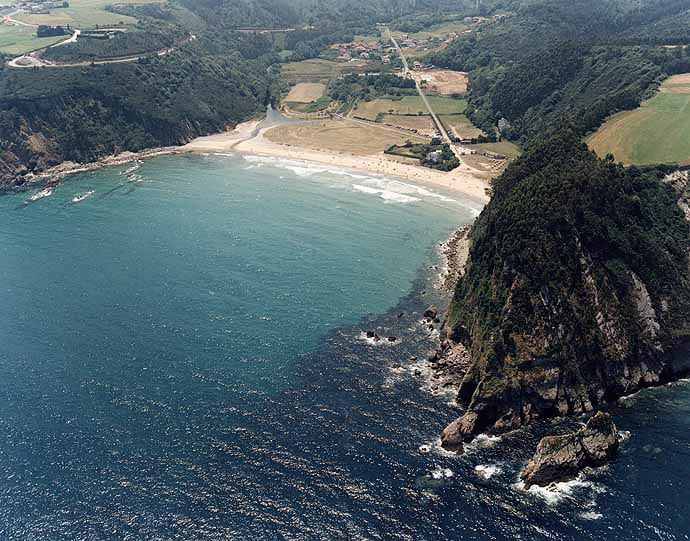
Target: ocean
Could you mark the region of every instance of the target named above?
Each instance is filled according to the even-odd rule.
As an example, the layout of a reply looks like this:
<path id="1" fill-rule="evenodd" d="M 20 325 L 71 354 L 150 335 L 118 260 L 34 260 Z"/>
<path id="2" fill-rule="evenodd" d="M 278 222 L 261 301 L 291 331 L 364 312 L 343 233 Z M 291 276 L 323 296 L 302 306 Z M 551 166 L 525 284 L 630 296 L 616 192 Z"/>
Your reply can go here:
<path id="1" fill-rule="evenodd" d="M 480 206 L 461 197 L 389 179 L 282 159 L 224 155 L 151 158 L 134 171 L 131 164 L 71 175 L 48 196 L 29 201 L 36 190 L 0 197 L 0 540 L 332 540 L 689 539 L 690 519 L 690 382 L 640 392 L 610 409 L 619 428 L 630 433 L 614 463 L 550 490 L 525 492 L 516 487 L 517 475 L 541 436 L 576 426 L 580 419 L 544 422 L 501 438 L 481 438 L 459 457 L 440 450 L 437 435 L 458 413 L 450 393 L 436 394 L 427 387 L 423 358 L 437 346 L 437 337 L 421 325 L 421 313 L 431 303 L 443 308 L 447 300 L 433 288 L 440 263 L 438 246 L 456 227 L 472 222 Z M 377 344 L 365 339 L 367 330 L 386 338 Z"/>

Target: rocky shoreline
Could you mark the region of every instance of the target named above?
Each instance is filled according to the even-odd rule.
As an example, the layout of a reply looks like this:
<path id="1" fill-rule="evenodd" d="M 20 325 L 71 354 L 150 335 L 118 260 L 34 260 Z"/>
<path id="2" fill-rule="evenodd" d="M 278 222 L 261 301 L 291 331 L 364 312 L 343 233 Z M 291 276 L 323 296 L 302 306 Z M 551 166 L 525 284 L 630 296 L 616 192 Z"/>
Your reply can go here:
<path id="1" fill-rule="evenodd" d="M 428 381 L 428 386 L 432 393 L 457 393 L 463 374 L 467 371 L 470 360 L 469 353 L 462 344 L 453 343 L 446 338 L 445 321 L 435 306 L 430 306 L 425 310 L 421 323 L 431 331 L 439 330 L 440 344 L 426 359 L 429 370 Z M 444 294 L 451 294 L 458 279 L 463 275 L 469 252 L 469 233 L 472 227 L 468 225 L 454 230 L 446 241 L 439 244 L 439 254 L 442 262 L 440 271 L 434 287 Z M 439 266 L 434 265 L 431 270 L 439 270 Z"/>
<path id="2" fill-rule="evenodd" d="M 533 485 L 546 486 L 574 478 L 584 469 L 603 465 L 616 455 L 621 437 L 609 414 L 598 412 L 590 417 L 586 425 L 578 431 L 562 435 L 546 436 L 538 444 L 534 455 L 520 473 L 520 484 L 526 491 Z M 445 321 L 439 319 L 440 314 L 435 306 L 429 306 L 423 314 L 422 325 L 439 330 L 439 345 L 427 358 L 429 391 L 436 394 L 449 393 L 457 397 L 464 379 L 472 364 L 471 354 L 463 344 L 450 339 L 450 333 Z M 442 266 L 436 285 L 438 290 L 447 294 L 453 292 L 457 282 L 464 274 L 470 248 L 470 236 L 471 226 L 464 226 L 454 231 L 447 240 L 439 245 L 439 252 L 442 259 Z M 466 416 L 458 418 L 445 429 L 441 436 L 441 448 L 461 455 L 467 442 L 462 425 Z"/>
<path id="3" fill-rule="evenodd" d="M 96 170 L 104 167 L 121 165 L 135 161 L 141 160 L 163 155 L 179 153 L 179 148 L 175 147 L 158 147 L 136 152 L 125 151 L 116 155 L 110 155 L 96 161 L 87 163 L 79 163 L 66 161 L 35 174 L 32 173 L 24 177 L 25 181 L 21 184 L 17 185 L 0 186 L 0 191 L 12 192 L 25 191 L 34 188 L 37 183 L 41 182 L 45 182 L 46 187 L 53 187 L 60 183 L 63 178 L 71 174 L 88 171 Z"/>
<path id="4" fill-rule="evenodd" d="M 457 282 L 464 273 L 465 265 L 469 255 L 469 233 L 472 227 L 468 225 L 460 227 L 452 233 L 448 240 L 439 244 L 439 251 L 444 264 L 440 274 L 437 286 L 441 291 L 448 292 L 452 292 Z"/>
<path id="5" fill-rule="evenodd" d="M 556 286 L 529 289 L 532 269 L 524 266 L 519 273 L 510 265 L 494 263 L 504 244 L 497 243 L 492 232 L 501 215 L 493 201 L 472 229 L 464 228 L 454 232 L 439 250 L 447 263 L 439 278 L 439 288 L 454 294 L 446 320 L 439 327 L 439 345 L 427 359 L 431 389 L 443 389 L 453 394 L 453 403 L 460 408 L 460 415 L 442 431 L 441 445 L 445 450 L 461 454 L 465 446 L 480 434 L 497 435 L 519 429 L 537 420 L 578 415 L 593 416 L 584 430 L 562 436 L 549 436 L 541 442 L 523 477 L 526 488 L 572 477 L 584 468 L 599 466 L 614 456 L 618 445 L 617 430 L 608 416 L 605 423 L 600 412 L 617 399 L 647 387 L 663 385 L 690 373 L 690 339 L 686 329 L 688 297 L 687 251 L 669 249 L 663 256 L 677 266 L 677 274 L 667 273 L 667 283 L 654 278 L 641 264 L 616 270 L 617 276 L 594 257 L 596 246 L 586 246 L 576 231 L 573 235 L 574 252 L 566 252 L 578 290 L 560 289 Z M 666 239 L 674 234 L 679 247 L 688 248 L 688 175 L 683 172 L 648 180 L 649 189 L 658 190 L 668 210 Z M 660 180 L 672 187 L 686 223 L 672 209 L 673 198 L 653 183 Z M 487 303 L 501 320 L 484 319 L 479 326 L 478 316 L 488 317 Z M 471 241 L 474 245 L 472 265 L 466 268 Z M 509 282 L 502 273 L 518 275 Z M 589 448 L 592 439 L 600 447 Z M 491 328 L 489 335 L 479 332 Z"/>

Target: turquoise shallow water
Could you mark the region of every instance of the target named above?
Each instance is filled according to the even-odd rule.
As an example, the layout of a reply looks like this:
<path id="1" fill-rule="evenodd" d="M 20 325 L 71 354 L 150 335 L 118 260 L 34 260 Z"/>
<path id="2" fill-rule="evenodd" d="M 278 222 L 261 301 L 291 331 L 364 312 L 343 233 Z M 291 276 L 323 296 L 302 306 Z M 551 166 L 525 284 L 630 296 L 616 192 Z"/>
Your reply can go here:
<path id="1" fill-rule="evenodd" d="M 74 175 L 45 198 L 25 205 L 31 193 L 0 197 L 0 539 L 611 539 L 688 539 L 690 391 L 686 384 L 644 392 L 613 410 L 618 424 L 632 434 L 615 464 L 551 494 L 525 494 L 511 486 L 540 435 L 560 427 L 544 424 L 497 442 L 487 440 L 460 458 L 443 454 L 433 445 L 438 432 L 458 412 L 424 390 L 409 361 L 436 345 L 419 324 L 420 313 L 430 302 L 442 302 L 433 291 L 429 266 L 439 262 L 434 248 L 455 226 L 472 221 L 477 209 L 471 202 L 398 182 L 289 161 L 235 156 L 176 156 L 149 160 L 129 180 L 121 167 Z M 374 347 L 361 338 L 363 330 L 400 337 L 395 344 Z M 95 193 L 77 204 L 72 198 L 90 191 Z"/>

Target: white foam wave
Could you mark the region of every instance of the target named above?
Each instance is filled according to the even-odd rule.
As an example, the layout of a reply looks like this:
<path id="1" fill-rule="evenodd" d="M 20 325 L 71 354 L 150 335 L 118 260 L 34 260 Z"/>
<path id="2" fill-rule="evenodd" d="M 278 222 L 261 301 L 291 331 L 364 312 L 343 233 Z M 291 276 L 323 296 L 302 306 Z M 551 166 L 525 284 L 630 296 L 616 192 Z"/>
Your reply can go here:
<path id="1" fill-rule="evenodd" d="M 435 454 L 442 457 L 447 458 L 458 457 L 457 453 L 449 451 L 445 449 L 441 446 L 441 439 L 437 438 L 423 444 L 418 447 L 419 451 L 424 454 Z"/>
<path id="2" fill-rule="evenodd" d="M 557 482 L 544 487 L 536 485 L 532 485 L 528 490 L 525 490 L 525 484 L 521 481 L 516 482 L 514 487 L 521 491 L 523 491 L 538 497 L 545 501 L 549 505 L 556 505 L 566 500 L 574 500 L 575 493 L 586 489 L 590 489 L 597 493 L 602 492 L 602 489 L 598 487 L 592 482 L 585 479 L 582 473 L 577 478 L 569 481 Z M 593 507 L 594 502 L 590 502 L 586 507 Z"/>
<path id="3" fill-rule="evenodd" d="M 464 448 L 466 453 L 471 453 L 483 449 L 491 448 L 501 441 L 501 437 L 499 436 L 483 434 L 479 434 L 470 442 L 466 444 Z"/>
<path id="4" fill-rule="evenodd" d="M 435 469 L 431 471 L 428 475 L 431 478 L 435 480 L 448 479 L 453 477 L 454 473 L 451 469 L 447 468 L 443 468 L 437 465 Z"/>
<path id="5" fill-rule="evenodd" d="M 374 188 L 368 186 L 353 184 L 352 186 L 355 190 L 360 192 L 378 196 L 387 201 L 391 201 L 401 203 L 411 203 L 420 201 L 420 199 L 392 191 L 382 189 Z"/>
<path id="6" fill-rule="evenodd" d="M 268 165 L 288 170 L 300 177 L 305 178 L 310 177 L 316 174 L 332 173 L 337 174 L 347 174 L 344 172 L 330 169 L 321 165 L 299 160 L 293 160 L 285 158 L 274 158 L 269 160 L 264 157 L 260 156 L 244 155 L 244 160 L 253 164 L 257 167 L 262 167 Z"/>
<path id="7" fill-rule="evenodd" d="M 44 189 L 33 194 L 28 200 L 28 202 L 34 202 L 46 197 L 50 197 L 53 193 L 53 189 L 49 187 Z"/>
<path id="8" fill-rule="evenodd" d="M 459 205 L 467 209 L 475 218 L 481 211 L 481 207 L 458 200 L 422 187 L 406 183 L 399 180 L 394 180 L 378 174 L 361 174 L 345 168 L 339 168 L 307 161 L 284 158 L 267 158 L 262 156 L 244 155 L 244 160 L 258 167 L 265 166 L 279 167 L 290 171 L 298 177 L 307 178 L 325 174 L 356 179 L 359 183 L 352 185 L 354 189 L 361 192 L 379 196 L 386 201 L 391 201 L 401 203 L 410 203 L 419 201 L 420 197 L 428 199 L 435 199 Z"/>
<path id="9" fill-rule="evenodd" d="M 78 196 L 76 196 L 72 199 L 72 203 L 79 203 L 83 201 L 95 193 L 93 190 L 92 190 Z"/>
<path id="10" fill-rule="evenodd" d="M 603 514 L 600 513 L 595 511 L 588 511 L 584 512 L 582 512 L 579 516 L 584 519 L 587 520 L 599 520 L 603 518 Z"/>
<path id="11" fill-rule="evenodd" d="M 386 345 L 390 346 L 398 344 L 400 341 L 396 336 L 395 340 L 390 340 L 388 336 L 383 336 L 375 335 L 372 337 L 368 336 L 363 330 L 358 336 L 358 339 L 367 343 L 374 346 L 381 346 Z M 398 368 L 393 368 L 393 370 L 399 371 L 403 371 L 405 370 L 402 366 Z"/>
<path id="12" fill-rule="evenodd" d="M 372 178 L 368 179 L 367 184 L 375 188 L 392 191 L 407 195 L 417 195 L 426 198 L 430 198 L 457 204 L 468 210 L 475 217 L 479 215 L 481 211 L 481 207 L 471 205 L 466 203 L 422 187 L 410 184 L 397 180 L 391 180 L 382 176 L 381 178 Z"/>
<path id="13" fill-rule="evenodd" d="M 488 479 L 494 476 L 502 473 L 502 468 L 497 465 L 487 465 L 481 464 L 474 467 L 474 469 L 477 475 L 483 479 Z"/>

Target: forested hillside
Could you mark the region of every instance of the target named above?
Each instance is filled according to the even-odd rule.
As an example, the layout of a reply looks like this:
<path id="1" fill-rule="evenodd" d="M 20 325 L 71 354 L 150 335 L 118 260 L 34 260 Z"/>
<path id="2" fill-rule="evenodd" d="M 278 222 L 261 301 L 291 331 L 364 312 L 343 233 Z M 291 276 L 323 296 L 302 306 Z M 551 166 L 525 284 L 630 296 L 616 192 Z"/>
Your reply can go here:
<path id="1" fill-rule="evenodd" d="M 451 448 L 483 431 L 501 432 L 519 427 L 536 418 L 592 411 L 611 399 L 670 380 L 690 371 L 690 277 L 688 271 L 689 227 L 681 207 L 687 208 L 687 175 L 666 179 L 668 169 L 643 171 L 596 158 L 579 139 L 575 130 L 566 129 L 536 143 L 495 182 L 493 197 L 472 228 L 470 256 L 465 275 L 457 285 L 447 325 L 453 339 L 466 344 L 472 355 L 457 396 L 467 412 L 444 432 L 444 442 Z"/>
<path id="2" fill-rule="evenodd" d="M 634 107 L 652 92 L 668 74 L 690 71 L 690 52 L 687 48 L 667 49 L 663 45 L 687 41 L 687 21 L 690 16 L 690 2 L 686 0 L 647 0 L 642 2 L 627 0 L 557 2 L 550 0 L 521 2 L 512 16 L 485 25 L 480 32 L 459 38 L 448 49 L 432 58 L 436 64 L 470 72 L 470 118 L 485 130 L 495 130 L 499 119 L 505 118 L 512 126 L 504 135 L 524 143 L 544 131 L 567 122 L 582 134 L 597 127 L 610 113 Z"/>

